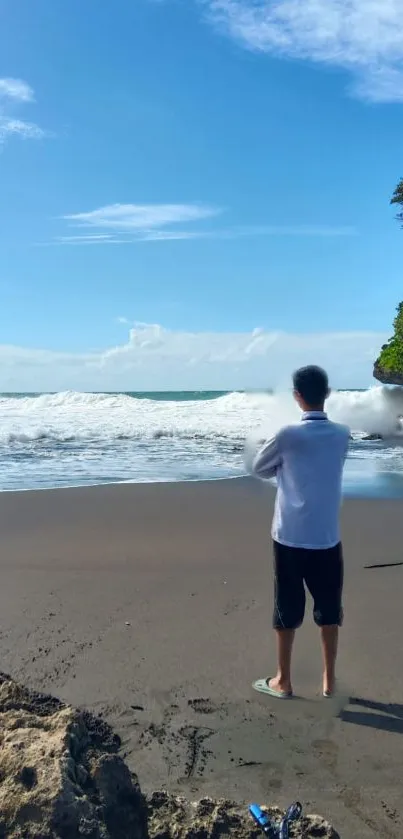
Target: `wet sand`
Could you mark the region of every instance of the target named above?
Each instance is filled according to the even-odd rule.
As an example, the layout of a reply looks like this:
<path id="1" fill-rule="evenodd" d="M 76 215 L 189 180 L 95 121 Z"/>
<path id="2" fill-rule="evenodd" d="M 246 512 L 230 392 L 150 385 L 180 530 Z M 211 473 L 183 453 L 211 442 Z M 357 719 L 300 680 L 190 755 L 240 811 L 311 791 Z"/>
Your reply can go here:
<path id="1" fill-rule="evenodd" d="M 274 641 L 270 628 L 272 606 L 269 529 L 273 499 L 272 490 L 247 480 L 197 484 L 129 485 L 40 492 L 0 494 L 0 669 L 25 683 L 105 715 L 122 737 L 122 750 L 146 790 L 162 786 L 196 796 L 210 794 L 284 805 L 299 797 L 308 811 L 319 812 L 334 823 L 344 839 L 403 836 L 401 777 L 403 734 L 403 565 L 388 565 L 403 562 L 403 507 L 400 501 L 346 500 L 342 517 L 346 565 L 345 626 L 342 633 L 339 670 L 343 699 L 339 705 L 319 699 L 320 663 L 318 640 L 310 615 L 298 636 L 295 653 L 294 686 L 298 698 L 284 703 L 252 694 L 251 680 L 274 672 Z"/>

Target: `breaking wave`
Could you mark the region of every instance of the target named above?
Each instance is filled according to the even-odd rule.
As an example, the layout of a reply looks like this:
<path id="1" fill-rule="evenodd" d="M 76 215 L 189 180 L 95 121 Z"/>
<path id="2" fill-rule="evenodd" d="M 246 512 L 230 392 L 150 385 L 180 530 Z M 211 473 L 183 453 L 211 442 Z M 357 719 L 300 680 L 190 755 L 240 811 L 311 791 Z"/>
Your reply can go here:
<path id="1" fill-rule="evenodd" d="M 262 436 L 273 435 L 282 425 L 298 420 L 299 412 L 291 394 L 278 394 L 233 392 L 222 395 L 210 393 L 150 395 L 65 392 L 56 394 L 0 396 L 0 489 L 43 487 L 131 480 L 136 481 L 182 480 L 236 476 L 244 473 L 243 442 L 255 432 Z M 403 414 L 403 389 L 375 387 L 369 390 L 336 392 L 329 398 L 328 411 L 331 418 L 349 425 L 354 438 L 348 464 L 348 469 L 368 475 L 379 472 L 403 476 L 403 436 L 399 440 L 400 418 Z M 393 442 L 373 443 L 363 442 L 362 437 L 378 433 Z"/>
<path id="2" fill-rule="evenodd" d="M 273 433 L 283 425 L 298 419 L 298 410 L 290 394 L 251 394 L 235 392 L 213 399 L 193 399 L 185 400 L 141 398 L 125 394 L 100 394 L 68 392 L 33 396 L 0 398 L 0 443 L 84 442 L 88 441 L 161 440 L 172 438 L 187 440 L 212 440 L 241 439 L 258 426 L 263 427 L 267 433 Z M 328 403 L 328 413 L 331 418 L 349 425 L 356 435 L 377 433 L 386 437 L 395 435 L 399 426 L 399 419 L 403 414 L 403 389 L 397 388 L 375 387 L 366 391 L 345 391 L 332 394 Z"/>

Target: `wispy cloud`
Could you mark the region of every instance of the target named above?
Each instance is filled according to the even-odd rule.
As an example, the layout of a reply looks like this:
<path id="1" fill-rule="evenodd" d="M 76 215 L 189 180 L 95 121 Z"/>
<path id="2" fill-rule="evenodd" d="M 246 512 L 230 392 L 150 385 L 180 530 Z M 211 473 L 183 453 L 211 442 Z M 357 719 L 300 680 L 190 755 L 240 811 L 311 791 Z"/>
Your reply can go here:
<path id="1" fill-rule="evenodd" d="M 143 231 L 167 227 L 174 224 L 198 221 L 216 216 L 222 212 L 219 208 L 198 204 L 122 204 L 116 203 L 92 211 L 67 215 L 63 217 L 82 226 L 115 228 L 120 230 Z"/>
<path id="2" fill-rule="evenodd" d="M 190 240 L 204 238 L 213 238 L 219 235 L 219 231 L 209 230 L 204 231 L 162 230 L 153 230 L 149 231 L 146 231 L 138 237 L 138 241 L 148 242 L 179 241 Z"/>
<path id="3" fill-rule="evenodd" d="M 34 93 L 32 88 L 23 80 L 12 78 L 0 78 L 0 98 L 6 98 L 28 103 L 34 101 Z"/>
<path id="4" fill-rule="evenodd" d="M 257 236 L 288 236 L 329 237 L 355 235 L 356 229 L 347 226 L 317 225 L 251 225 L 235 226 L 227 228 L 219 226 L 207 227 L 200 223 L 222 215 L 223 210 L 215 206 L 197 203 L 189 204 L 121 204 L 117 203 L 86 212 L 67 214 L 61 218 L 71 226 L 81 228 L 91 228 L 94 232 L 83 232 L 72 235 L 61 235 L 54 240 L 53 244 L 65 245 L 90 244 L 130 244 L 142 242 L 167 242 L 200 239 L 232 239 Z"/>
<path id="5" fill-rule="evenodd" d="M 45 132 L 38 126 L 36 124 L 4 116 L 0 114 L 0 143 L 5 141 L 10 136 L 15 135 L 25 139 L 39 139 L 45 136 Z"/>
<path id="6" fill-rule="evenodd" d="M 0 144 L 2 144 L 8 139 L 13 136 L 18 136 L 24 139 L 39 139 L 45 136 L 45 132 L 35 123 L 26 121 L 16 117 L 13 109 L 19 105 L 28 104 L 34 102 L 34 93 L 31 87 L 23 80 L 11 78 L 0 78 Z"/>
<path id="7" fill-rule="evenodd" d="M 376 102 L 403 102 L 403 0 L 200 0 L 208 8 L 212 20 L 248 48 L 280 56 L 309 60 L 334 66 L 349 71 L 352 76 L 351 90 L 356 96 Z"/>
<path id="8" fill-rule="evenodd" d="M 138 242 L 172 241 L 199 238 L 210 233 L 194 227 L 196 223 L 217 217 L 222 212 L 220 208 L 199 203 L 183 204 L 125 204 L 115 203 L 91 211 L 68 214 L 62 218 L 72 226 L 80 228 L 89 228 L 99 232 L 59 236 L 54 242 L 58 244 L 130 244 Z M 178 229 L 179 225 L 190 225 L 188 230 Z M 105 233 L 105 229 L 112 231 Z"/>
<path id="9" fill-rule="evenodd" d="M 125 240 L 118 239 L 114 236 L 109 234 L 95 234 L 93 235 L 82 235 L 60 236 L 55 239 L 55 243 L 70 245 L 79 244 L 101 244 L 120 243 Z"/>

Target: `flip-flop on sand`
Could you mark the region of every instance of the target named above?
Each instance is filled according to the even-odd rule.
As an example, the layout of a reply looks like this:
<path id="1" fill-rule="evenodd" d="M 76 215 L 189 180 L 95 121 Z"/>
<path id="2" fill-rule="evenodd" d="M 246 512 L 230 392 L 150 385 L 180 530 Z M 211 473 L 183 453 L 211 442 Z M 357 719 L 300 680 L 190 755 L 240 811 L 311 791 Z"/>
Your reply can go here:
<path id="1" fill-rule="evenodd" d="M 337 682 L 332 690 L 326 690 L 322 688 L 322 694 L 323 698 L 329 699 L 334 698 L 336 694 L 337 684 Z"/>
<path id="2" fill-rule="evenodd" d="M 271 687 L 269 683 L 271 679 L 259 679 L 254 682 L 252 686 L 255 691 L 268 695 L 275 698 L 282 699 L 289 699 L 293 696 L 292 692 L 281 691 Z"/>

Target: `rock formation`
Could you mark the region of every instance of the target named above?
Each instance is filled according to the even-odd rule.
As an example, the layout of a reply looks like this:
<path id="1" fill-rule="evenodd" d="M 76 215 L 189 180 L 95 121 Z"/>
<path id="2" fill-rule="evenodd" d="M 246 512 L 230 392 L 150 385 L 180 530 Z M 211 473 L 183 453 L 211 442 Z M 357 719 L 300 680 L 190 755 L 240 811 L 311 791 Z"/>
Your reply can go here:
<path id="1" fill-rule="evenodd" d="M 198 802 L 190 802 L 183 798 L 172 796 L 165 792 L 152 794 L 148 800 L 149 811 L 148 826 L 150 839 L 210 839 L 217 839 L 227 837 L 231 839 L 263 839 L 264 835 L 259 829 L 255 827 L 249 816 L 247 807 L 223 800 L 218 801 L 208 798 L 203 799 Z M 327 821 L 318 816 L 310 815 L 290 825 L 289 834 L 291 839 L 339 839 L 341 838 Z M 282 814 L 276 807 L 266 809 L 272 816 L 279 820 Z"/>
<path id="2" fill-rule="evenodd" d="M 126 839 L 218 839 L 225 836 L 234 839 L 258 839 L 262 836 L 251 821 L 246 807 L 229 802 L 204 799 L 194 804 L 183 798 L 159 792 L 147 797 L 142 794 L 136 776 L 131 773 L 118 753 L 120 742 L 105 722 L 85 712 L 79 712 L 53 698 L 22 688 L 6 676 L 0 674 L 0 839 Z M 290 836 L 302 839 L 341 839 L 332 827 L 320 817 L 308 816 L 291 825 Z"/>
<path id="3" fill-rule="evenodd" d="M 394 333 L 387 344 L 383 345 L 379 356 L 375 363 L 373 372 L 374 378 L 383 384 L 398 385 L 403 385 L 403 302 L 401 302 L 397 308 L 397 313 L 394 322 Z"/>
<path id="4" fill-rule="evenodd" d="M 81 837 L 88 839 L 144 839 L 146 832 L 146 806 L 137 782 L 117 753 L 119 742 L 104 722 L 85 713 L 79 713 L 54 699 L 25 690 L 6 677 L 0 675 L 0 839 L 71 839 Z"/>

